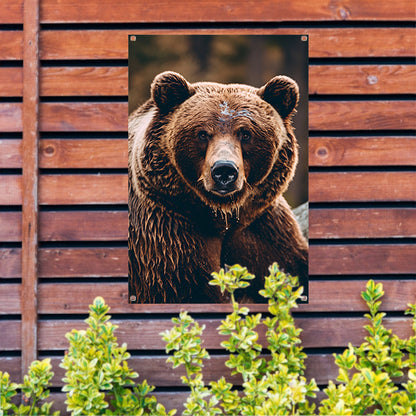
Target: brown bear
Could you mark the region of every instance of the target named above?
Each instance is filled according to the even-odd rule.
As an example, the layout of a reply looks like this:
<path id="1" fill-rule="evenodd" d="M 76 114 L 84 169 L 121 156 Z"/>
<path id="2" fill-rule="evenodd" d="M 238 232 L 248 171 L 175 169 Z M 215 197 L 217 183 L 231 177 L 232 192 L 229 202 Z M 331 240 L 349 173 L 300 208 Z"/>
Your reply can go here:
<path id="1" fill-rule="evenodd" d="M 226 302 L 227 298 L 215 287 L 208 284 L 212 273 L 227 265 L 240 264 L 256 275 L 249 288 L 240 291 L 240 300 L 251 302 L 265 302 L 258 292 L 263 286 L 269 265 L 276 261 L 283 271 L 300 277 L 300 284 L 307 286 L 308 272 L 308 246 L 288 205 L 282 195 L 294 175 L 297 159 L 297 145 L 290 119 L 300 98 L 297 83 L 287 76 L 276 76 L 260 89 L 240 84 L 222 84 L 209 82 L 189 83 L 180 73 L 164 72 L 156 76 L 151 86 L 151 98 L 129 116 L 129 298 L 132 303 L 197 303 Z"/>

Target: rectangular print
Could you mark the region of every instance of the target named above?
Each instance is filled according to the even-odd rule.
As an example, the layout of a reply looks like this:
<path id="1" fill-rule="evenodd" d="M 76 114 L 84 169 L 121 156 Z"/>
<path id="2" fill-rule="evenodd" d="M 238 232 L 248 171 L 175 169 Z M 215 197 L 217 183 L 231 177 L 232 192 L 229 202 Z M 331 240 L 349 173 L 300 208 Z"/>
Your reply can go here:
<path id="1" fill-rule="evenodd" d="M 218 287 L 209 284 L 213 273 L 238 263 L 256 276 L 247 288 L 236 290 L 236 300 L 247 303 L 266 303 L 260 293 L 271 264 L 276 261 L 282 271 L 297 277 L 304 288 L 302 302 L 308 302 L 308 210 L 307 206 L 308 188 L 308 36 L 210 35 L 130 35 L 129 40 L 129 239 L 129 303 L 226 303 L 230 300 Z"/>

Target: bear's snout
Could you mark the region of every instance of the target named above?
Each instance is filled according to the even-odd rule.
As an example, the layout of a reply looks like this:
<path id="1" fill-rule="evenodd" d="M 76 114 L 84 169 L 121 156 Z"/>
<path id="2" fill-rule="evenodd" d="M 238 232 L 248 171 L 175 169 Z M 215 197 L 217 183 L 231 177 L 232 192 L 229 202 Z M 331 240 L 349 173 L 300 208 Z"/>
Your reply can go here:
<path id="1" fill-rule="evenodd" d="M 227 160 L 217 160 L 211 168 L 211 176 L 215 183 L 215 188 L 213 189 L 219 193 L 224 195 L 235 190 L 235 183 L 238 177 L 239 170 L 237 166 L 233 161 Z"/>

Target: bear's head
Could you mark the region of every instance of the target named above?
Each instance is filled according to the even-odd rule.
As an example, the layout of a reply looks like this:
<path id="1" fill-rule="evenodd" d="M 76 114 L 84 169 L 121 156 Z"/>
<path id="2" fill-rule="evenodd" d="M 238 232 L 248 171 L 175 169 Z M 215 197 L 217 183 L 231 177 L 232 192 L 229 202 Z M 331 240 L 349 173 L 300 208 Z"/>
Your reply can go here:
<path id="1" fill-rule="evenodd" d="M 299 99 L 299 90 L 295 81 L 285 76 L 276 76 L 259 89 L 245 85 L 237 84 L 226 85 L 208 82 L 190 83 L 180 74 L 173 72 L 163 72 L 154 79 L 151 88 L 150 110 L 154 118 L 153 125 L 148 127 L 157 132 L 160 147 L 174 169 L 189 188 L 207 205 L 214 210 L 231 213 L 243 206 L 246 202 L 258 198 L 262 198 L 261 206 L 283 192 L 292 178 L 297 160 L 297 144 L 292 130 L 291 119 Z"/>

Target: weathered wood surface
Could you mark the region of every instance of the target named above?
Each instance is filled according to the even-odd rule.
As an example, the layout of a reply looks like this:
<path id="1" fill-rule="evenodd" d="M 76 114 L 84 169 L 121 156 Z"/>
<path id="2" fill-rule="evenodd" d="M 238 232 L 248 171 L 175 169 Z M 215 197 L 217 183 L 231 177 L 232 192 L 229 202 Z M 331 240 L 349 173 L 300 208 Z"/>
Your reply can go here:
<path id="1" fill-rule="evenodd" d="M 55 22 L 92 22 L 96 23 L 107 22 L 193 22 L 209 21 L 226 22 L 234 21 L 249 22 L 310 21 L 308 20 L 323 21 L 345 20 L 374 21 L 410 21 L 414 16 L 414 4 L 409 0 L 397 0 L 395 7 L 385 4 L 368 0 L 346 0 L 342 4 L 331 2 L 327 0 L 315 0 L 312 8 L 306 0 L 296 0 L 292 2 L 259 0 L 254 3 L 235 0 L 230 0 L 226 3 L 215 0 L 200 2 L 191 2 L 187 0 L 177 0 L 174 8 L 169 2 L 159 2 L 156 7 L 148 7 L 148 4 L 129 0 L 123 2 L 123 8 L 114 0 L 91 0 L 83 8 L 82 14 L 79 10 L 79 4 L 73 0 L 60 1 L 57 5 L 53 0 L 44 0 L 41 4 L 41 23 Z"/>
<path id="2" fill-rule="evenodd" d="M 318 209 L 314 208 L 309 210 L 309 233 L 311 239 L 372 238 L 411 238 L 416 237 L 416 210 L 411 208 L 354 208 L 350 209 L 338 208 Z M 48 211 L 40 213 L 40 220 L 39 240 L 46 241 L 127 241 L 127 232 L 128 216 L 127 211 L 86 211 Z M 21 212 L 0 212 L 0 241 L 7 242 L 16 242 L 21 241 Z"/>
<path id="3" fill-rule="evenodd" d="M 328 130 L 332 131 L 341 130 L 413 130 L 416 113 L 413 100 L 366 101 L 312 101 L 309 106 L 310 130 Z M 127 130 L 127 103 L 114 102 L 110 103 L 76 103 L 41 103 L 40 108 L 40 130 L 54 132 L 83 131 L 87 132 L 96 131 L 116 131 L 123 132 Z M 0 122 L 5 132 L 20 132 L 22 127 L 21 103 L 0 103 Z M 367 111 L 371 107 L 371 112 Z"/>
<path id="4" fill-rule="evenodd" d="M 309 165 L 314 166 L 415 166 L 416 148 L 416 137 L 309 137 Z"/>
<path id="5" fill-rule="evenodd" d="M 366 318 L 356 317 L 347 317 L 337 318 L 329 317 L 327 318 L 295 318 L 295 325 L 303 329 L 300 337 L 304 348 L 329 348 L 346 347 L 350 342 L 354 345 L 359 345 L 363 342 L 367 332 L 364 328 L 368 321 Z M 127 320 L 112 319 L 118 327 L 115 333 L 120 344 L 126 342 L 130 350 L 164 350 L 165 344 L 161 338 L 160 333 L 173 326 L 169 319 L 153 319 Z M 74 329 L 85 329 L 86 325 L 82 320 L 64 319 L 66 320 L 42 320 L 38 322 L 38 347 L 40 351 L 56 351 L 68 349 L 68 341 L 64 335 Z M 5 351 L 20 350 L 21 333 L 20 328 L 20 321 L 14 320 L 1 320 L 0 325 L 0 331 L 11 335 L 0 339 L 0 350 Z M 222 319 L 197 319 L 198 323 L 205 326 L 203 338 L 204 347 L 208 349 L 222 349 L 220 344 L 224 339 L 218 336 L 217 329 Z M 407 338 L 412 335 L 411 318 L 407 317 L 391 317 L 382 320 L 386 327 L 402 338 Z M 262 325 L 258 328 L 260 344 L 265 345 L 265 335 L 266 327 Z"/>
<path id="6" fill-rule="evenodd" d="M 309 137 L 309 166 L 378 166 L 382 167 L 387 166 L 413 166 L 415 162 L 416 148 L 416 137 L 397 136 L 393 137 L 368 137 Z M 40 168 L 64 169 L 101 168 L 127 168 L 127 139 L 41 139 L 40 144 L 39 164 Z M 0 168 L 9 169 L 22 168 L 21 147 L 21 140 L 17 139 L 0 140 Z"/>
<path id="7" fill-rule="evenodd" d="M 416 93 L 416 75 L 415 65 L 310 65 L 310 77 L 309 94 L 316 94 L 412 94 Z M 41 73 L 40 96 L 122 96 L 128 93 L 128 67 L 95 67 L 91 66 L 81 67 L 41 67 Z M 22 96 L 22 68 L 5 67 L 0 69 L 0 96 L 7 97 Z"/>
<path id="8" fill-rule="evenodd" d="M 309 256 L 309 271 L 311 275 L 358 275 L 365 274 L 369 275 L 376 274 L 382 275 L 387 274 L 414 274 L 414 245 L 410 243 L 390 244 L 359 244 L 311 245 Z M 104 248 L 44 248 L 39 251 L 39 277 L 52 278 L 77 277 L 89 278 L 112 277 L 127 277 L 127 248 L 108 247 Z M 0 277 L 5 279 L 21 277 L 21 253 L 19 248 L 6 249 L 0 249 L 0 259 L 4 261 L 0 265 Z"/>
<path id="9" fill-rule="evenodd" d="M 295 29 L 290 28 L 278 29 L 181 29 L 133 30 L 134 34 L 187 34 L 192 33 L 209 34 L 290 34 L 309 35 L 309 57 L 314 58 L 365 57 L 412 57 L 414 53 L 414 44 L 416 36 L 416 30 L 412 28 L 318 28 L 299 27 Z M 127 59 L 128 55 L 127 47 L 128 35 L 132 34 L 132 30 L 49 30 L 41 33 L 40 44 L 41 59 L 49 60 L 106 59 Z"/>

